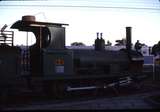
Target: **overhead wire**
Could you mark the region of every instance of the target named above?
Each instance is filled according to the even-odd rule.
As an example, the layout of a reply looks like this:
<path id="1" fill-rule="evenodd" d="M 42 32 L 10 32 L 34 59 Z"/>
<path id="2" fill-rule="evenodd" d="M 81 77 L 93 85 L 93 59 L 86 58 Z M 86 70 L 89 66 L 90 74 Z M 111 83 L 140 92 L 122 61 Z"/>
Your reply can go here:
<path id="1" fill-rule="evenodd" d="M 134 9 L 151 10 L 160 10 L 160 2 L 155 0 L 150 1 L 150 0 L 148 1 L 134 0 L 134 2 L 127 1 L 125 0 L 125 2 L 122 0 L 123 1 L 111 0 L 106 0 L 108 1 L 100 0 L 68 0 L 38 0 L 1 0 L 5 2 L 3 3 L 5 4 L 1 3 L 0 6 L 7 7 L 63 7 L 80 8 L 107 8 L 124 9 Z M 15 2 L 13 1 L 20 1 L 15 4 Z M 45 4 L 38 4 L 42 2 L 45 2 L 43 3 Z M 31 2 L 30 4 L 26 4 L 24 3 L 28 3 Z M 9 2 L 7 3 L 6 1 L 7 1 Z M 77 6 L 77 2 L 78 2 L 78 4 Z M 55 3 L 54 4 L 50 4 L 53 3 Z M 79 5 L 79 4 L 83 4 L 81 5 Z M 46 2 L 43 1 L 48 1 Z M 46 3 L 48 2 L 48 4 Z M 58 2 L 58 6 L 57 4 Z M 74 4 L 75 2 L 76 4 Z M 148 5 L 149 3 L 149 7 Z M 26 2 L 23 2 L 24 1 Z M 27 2 L 28 1 L 30 2 Z M 56 6 L 55 4 L 56 3 Z M 66 5 L 63 5 L 64 4 Z M 125 6 L 126 5 L 128 6 Z"/>
<path id="2" fill-rule="evenodd" d="M 159 11 L 160 9 L 160 8 L 156 8 L 144 7 L 140 8 L 142 7 L 124 7 L 120 6 L 122 7 L 114 6 L 92 6 L 82 5 L 84 6 L 76 5 L 0 5 L 0 6 L 7 7 L 61 7 L 68 8 L 66 7 L 75 8 L 97 8 L 112 9 L 133 9 L 138 10 L 136 9 L 145 10 L 155 10 Z"/>

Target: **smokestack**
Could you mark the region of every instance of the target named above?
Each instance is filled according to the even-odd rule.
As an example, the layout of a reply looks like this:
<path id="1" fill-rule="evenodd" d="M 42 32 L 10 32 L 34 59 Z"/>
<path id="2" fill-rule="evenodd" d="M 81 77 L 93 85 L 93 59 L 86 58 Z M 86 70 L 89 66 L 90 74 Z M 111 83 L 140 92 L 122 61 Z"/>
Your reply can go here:
<path id="1" fill-rule="evenodd" d="M 126 47 L 127 51 L 130 51 L 131 49 L 131 28 L 133 27 L 126 27 Z"/>

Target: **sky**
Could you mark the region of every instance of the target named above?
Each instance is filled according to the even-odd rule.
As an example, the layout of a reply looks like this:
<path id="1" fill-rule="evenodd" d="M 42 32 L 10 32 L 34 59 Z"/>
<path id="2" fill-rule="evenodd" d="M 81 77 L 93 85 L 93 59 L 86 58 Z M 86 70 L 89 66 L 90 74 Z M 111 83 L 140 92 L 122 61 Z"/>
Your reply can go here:
<path id="1" fill-rule="evenodd" d="M 70 25 L 66 26 L 66 45 L 69 45 L 74 42 L 82 42 L 86 45 L 93 45 L 96 38 L 96 33 L 98 32 L 103 33 L 103 37 L 105 41 L 109 40 L 114 46 L 115 40 L 125 38 L 126 36 L 125 27 L 129 26 L 132 27 L 132 41 L 133 45 L 138 39 L 142 43 L 144 43 L 149 46 L 152 46 L 160 41 L 160 21 L 159 23 L 160 17 L 160 0 L 40 0 L 42 1 L 37 0 L 33 0 L 27 1 L 23 0 L 15 1 L 7 1 L 3 0 L 5 1 L 0 1 L 0 10 L 1 14 L 0 21 L 0 28 L 5 24 L 9 25 L 8 26 L 7 30 L 11 30 L 15 31 L 15 35 L 14 44 L 17 45 L 26 44 L 26 33 L 15 30 L 9 28 L 16 20 L 21 20 L 22 16 L 27 15 L 33 15 L 36 17 L 36 21 L 50 22 L 57 23 L 65 23 Z M 33 44 L 35 41 L 34 35 L 29 32 L 29 44 Z"/>

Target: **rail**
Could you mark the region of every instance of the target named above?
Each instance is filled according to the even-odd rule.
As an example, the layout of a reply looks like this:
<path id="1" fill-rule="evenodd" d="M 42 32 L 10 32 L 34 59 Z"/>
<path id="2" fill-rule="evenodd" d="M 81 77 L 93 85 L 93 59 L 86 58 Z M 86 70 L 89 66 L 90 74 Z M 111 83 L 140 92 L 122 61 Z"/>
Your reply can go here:
<path id="1" fill-rule="evenodd" d="M 13 42 L 14 32 L 12 31 L 0 31 L 0 45 L 6 44 L 5 45 L 13 46 Z"/>

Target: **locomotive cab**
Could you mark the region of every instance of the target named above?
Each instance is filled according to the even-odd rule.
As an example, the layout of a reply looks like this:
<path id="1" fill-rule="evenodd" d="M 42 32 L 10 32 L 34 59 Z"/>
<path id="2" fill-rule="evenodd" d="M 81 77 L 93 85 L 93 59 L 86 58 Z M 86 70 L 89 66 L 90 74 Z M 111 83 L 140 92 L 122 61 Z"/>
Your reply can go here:
<path id="1" fill-rule="evenodd" d="M 30 61 L 29 59 L 30 65 L 30 71 L 32 76 L 40 77 L 44 76 L 49 77 L 56 77 L 56 75 L 61 74 L 65 75 L 68 74 L 72 74 L 72 52 L 69 52 L 71 51 L 65 49 L 65 27 L 63 27 L 63 25 L 67 25 L 69 24 L 52 23 L 38 22 L 31 18 L 34 18 L 34 16 L 23 16 L 22 19 L 14 23 L 11 28 L 18 29 L 21 31 L 28 31 L 33 32 L 36 38 L 36 43 L 29 48 L 30 54 Z"/>

